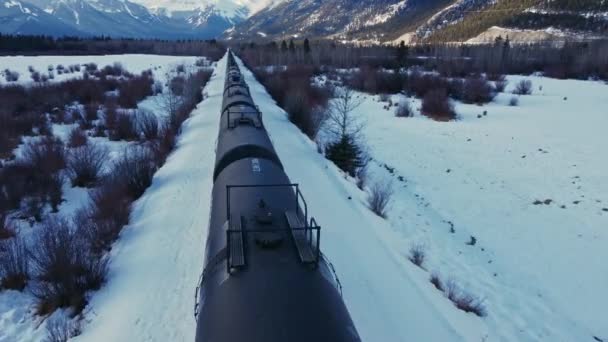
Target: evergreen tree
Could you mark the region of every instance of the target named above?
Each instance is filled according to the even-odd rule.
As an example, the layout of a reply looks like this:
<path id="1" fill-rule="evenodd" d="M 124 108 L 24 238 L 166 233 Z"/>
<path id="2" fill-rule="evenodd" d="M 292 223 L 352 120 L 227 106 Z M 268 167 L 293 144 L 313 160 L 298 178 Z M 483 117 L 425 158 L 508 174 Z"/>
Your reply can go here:
<path id="1" fill-rule="evenodd" d="M 352 137 L 349 135 L 344 135 L 341 139 L 329 145 L 326 149 L 326 157 L 333 162 L 342 170 L 346 172 L 353 177 L 356 175 L 357 170 L 365 165 L 365 156 L 363 152 Z"/>
<path id="2" fill-rule="evenodd" d="M 304 41 L 304 48 L 303 46 L 305 54 L 309 54 L 311 51 L 310 44 L 308 39 L 307 37 Z"/>
<path id="3" fill-rule="evenodd" d="M 288 49 L 287 44 L 285 40 L 283 40 L 281 44 L 281 50 L 282 52 L 286 52 Z"/>
<path id="4" fill-rule="evenodd" d="M 408 47 L 406 46 L 404 41 L 401 41 L 399 46 L 397 50 L 397 62 L 399 66 L 405 66 L 407 63 L 408 53 L 409 55 Z"/>
<path id="5" fill-rule="evenodd" d="M 289 47 L 289 51 L 292 53 L 296 52 L 295 51 L 295 45 L 293 41 L 294 40 L 290 40 Z"/>

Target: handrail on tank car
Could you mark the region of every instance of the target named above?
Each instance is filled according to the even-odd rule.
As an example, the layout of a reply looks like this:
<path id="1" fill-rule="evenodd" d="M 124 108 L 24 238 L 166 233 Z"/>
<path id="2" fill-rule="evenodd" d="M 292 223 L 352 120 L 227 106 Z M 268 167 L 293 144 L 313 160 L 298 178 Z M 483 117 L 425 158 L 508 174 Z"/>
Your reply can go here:
<path id="1" fill-rule="evenodd" d="M 307 204 L 299 188 L 299 184 L 294 183 L 292 184 L 270 184 L 248 185 L 226 185 L 227 193 L 227 212 L 226 221 L 230 220 L 231 209 L 230 203 L 231 193 L 231 189 L 236 188 L 268 188 L 289 187 L 294 188 L 296 193 L 295 212 L 300 214 L 299 203 L 300 205 L 300 198 L 304 207 L 304 218 L 305 226 L 308 227 L 309 226 L 308 217 L 308 211 Z"/>
<path id="2" fill-rule="evenodd" d="M 244 118 L 245 116 L 246 115 L 251 114 L 255 114 L 256 115 L 258 120 L 259 120 L 260 126 L 262 126 L 262 113 L 256 105 L 256 110 L 254 111 L 237 111 L 233 113 L 236 114 L 240 114 L 240 118 Z M 231 114 L 232 112 L 230 106 L 227 110 L 226 116 L 227 120 L 227 126 L 230 130 L 231 129 L 235 128 L 237 126 L 236 124 L 232 124 L 231 118 Z"/>

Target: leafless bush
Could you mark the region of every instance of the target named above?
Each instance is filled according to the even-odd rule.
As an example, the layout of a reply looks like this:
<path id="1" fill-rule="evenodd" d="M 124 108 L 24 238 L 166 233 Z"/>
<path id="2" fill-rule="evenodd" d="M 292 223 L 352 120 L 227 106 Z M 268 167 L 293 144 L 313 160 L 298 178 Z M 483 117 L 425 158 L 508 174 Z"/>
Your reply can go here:
<path id="1" fill-rule="evenodd" d="M 371 210 L 376 214 L 381 217 L 386 218 L 386 209 L 388 205 L 393 194 L 393 191 L 390 182 L 382 181 L 376 181 L 371 187 L 368 196 L 368 205 Z"/>
<path id="2" fill-rule="evenodd" d="M 70 320 L 65 317 L 60 317 L 51 320 L 47 320 L 46 330 L 47 334 L 46 338 L 43 342 L 67 342 L 70 338 L 75 337 L 81 334 L 81 329 L 79 324 L 77 320 Z"/>
<path id="3" fill-rule="evenodd" d="M 109 250 L 118 237 L 123 227 L 128 224 L 131 204 L 131 200 L 125 193 L 125 189 L 109 182 L 92 192 L 90 205 L 86 208 L 78 212 L 75 218 L 75 222 L 83 231 L 86 237 L 88 244 L 93 252 L 100 255 Z"/>
<path id="4" fill-rule="evenodd" d="M 408 259 L 414 264 L 419 267 L 421 267 L 424 262 L 426 253 L 425 250 L 424 246 L 420 244 L 416 244 L 410 248 L 409 255 Z"/>
<path id="5" fill-rule="evenodd" d="M 91 103 L 84 106 L 84 120 L 88 122 L 90 124 L 94 121 L 98 119 L 98 115 L 99 105 L 95 103 Z"/>
<path id="6" fill-rule="evenodd" d="M 177 66 L 175 70 L 176 70 L 177 73 L 185 73 L 185 65 L 183 64 L 181 64 Z"/>
<path id="7" fill-rule="evenodd" d="M 504 92 L 508 83 L 505 76 L 503 75 L 501 75 L 495 79 L 494 82 L 494 87 L 497 93 L 498 92 Z"/>
<path id="8" fill-rule="evenodd" d="M 182 76 L 176 76 L 170 80 L 169 88 L 172 93 L 178 96 L 183 96 L 184 92 L 185 83 L 186 81 L 184 77 Z"/>
<path id="9" fill-rule="evenodd" d="M 422 113 L 427 116 L 435 120 L 442 121 L 447 121 L 452 120 L 456 118 L 456 114 L 452 105 L 448 97 L 445 89 L 436 89 L 428 92 L 424 97 L 422 103 Z"/>
<path id="10" fill-rule="evenodd" d="M 72 177 L 72 185 L 78 187 L 89 187 L 93 186 L 98 182 L 108 155 L 108 150 L 103 146 L 95 144 L 88 144 L 71 150 L 68 161 L 68 168 Z"/>
<path id="11" fill-rule="evenodd" d="M 367 184 L 369 176 L 368 171 L 368 166 L 366 165 L 357 170 L 356 175 L 356 183 L 358 188 L 362 190 L 364 190 L 364 189 Z"/>
<path id="12" fill-rule="evenodd" d="M 19 80 L 20 75 L 19 73 L 15 71 L 15 72 L 8 69 L 5 69 L 4 74 L 6 82 L 15 82 Z"/>
<path id="13" fill-rule="evenodd" d="M 85 70 L 87 72 L 92 73 L 98 70 L 98 68 L 97 64 L 93 63 L 87 63 L 89 64 L 84 64 Z"/>
<path id="14" fill-rule="evenodd" d="M 147 96 L 153 95 L 153 91 L 152 87 L 154 83 L 153 77 L 151 71 L 145 71 L 140 75 L 129 78 L 127 81 L 119 82 L 118 87 L 119 94 L 118 101 L 119 105 L 124 108 L 137 108 L 137 104 Z"/>
<path id="15" fill-rule="evenodd" d="M 7 209 L 6 206 L 5 200 L 4 198 L 0 198 L 1 203 L 0 204 L 0 241 L 5 240 L 12 238 L 16 235 L 15 229 L 7 222 L 8 220 L 3 213 L 3 211 Z M 5 197 L 2 195 L 0 195 L 0 197 Z"/>
<path id="16" fill-rule="evenodd" d="M 531 95 L 532 93 L 532 82 L 529 80 L 522 80 L 517 83 L 513 93 L 519 95 Z"/>
<path id="17" fill-rule="evenodd" d="M 437 273 L 433 273 L 431 276 L 430 281 L 435 287 L 438 290 L 444 292 L 445 290 L 442 280 L 441 280 L 439 275 Z"/>
<path id="18" fill-rule="evenodd" d="M 116 125 L 114 133 L 114 138 L 117 140 L 126 140 L 128 141 L 137 140 L 139 136 L 138 135 L 135 123 L 131 113 L 127 112 L 119 112 L 117 116 Z"/>
<path id="19" fill-rule="evenodd" d="M 77 127 L 71 130 L 68 137 L 68 146 L 74 148 L 80 147 L 86 145 L 88 142 L 88 138 L 85 132 L 81 129 Z"/>
<path id="20" fill-rule="evenodd" d="M 41 76 L 40 72 L 36 71 L 32 71 L 30 76 L 33 81 L 37 83 L 40 82 L 41 82 Z"/>
<path id="21" fill-rule="evenodd" d="M 386 94 L 387 93 L 383 93 L 379 95 L 379 101 L 382 102 L 389 102 L 390 98 L 390 95 Z"/>
<path id="22" fill-rule="evenodd" d="M 482 104 L 486 103 L 491 102 L 494 97 L 493 89 L 489 82 L 484 78 L 480 76 L 471 76 L 466 79 L 464 83 L 463 92 L 462 98 L 465 103 L 474 104 Z"/>
<path id="23" fill-rule="evenodd" d="M 24 239 L 16 236 L 11 239 L 0 241 L 0 289 L 10 289 L 20 291 L 24 289 L 29 279 L 29 268 L 27 251 Z"/>
<path id="24" fill-rule="evenodd" d="M 176 138 L 174 131 L 167 123 L 162 129 L 159 135 L 159 138 L 157 143 L 153 145 L 156 164 L 159 165 L 163 165 L 166 159 L 171 152 L 175 146 Z"/>
<path id="25" fill-rule="evenodd" d="M 454 281 L 450 279 L 445 285 L 445 293 L 448 298 L 452 301 L 457 308 L 464 311 L 468 313 L 473 313 L 478 316 L 482 317 L 486 315 L 486 310 L 482 300 L 476 297 L 471 294 L 466 292 L 457 285 Z"/>
<path id="26" fill-rule="evenodd" d="M 151 112 L 141 109 L 136 112 L 135 117 L 137 129 L 141 132 L 145 139 L 149 141 L 157 139 L 159 135 L 159 123 L 157 118 L 155 114 Z"/>
<path id="27" fill-rule="evenodd" d="M 291 122 L 295 125 L 304 133 L 312 139 L 314 139 L 327 116 L 327 112 L 320 106 L 313 108 L 308 95 L 305 89 L 300 89 L 296 88 L 289 91 L 286 96 L 284 108 Z"/>
<path id="28" fill-rule="evenodd" d="M 117 186 L 121 186 L 125 188 L 126 193 L 130 198 L 135 199 L 139 198 L 150 185 L 154 174 L 157 168 L 156 159 L 154 155 L 150 149 L 142 146 L 128 148 L 125 152 L 122 157 L 116 161 L 112 172 L 110 176 L 112 181 Z"/>
<path id="29" fill-rule="evenodd" d="M 519 100 L 516 96 L 512 97 L 509 101 L 509 106 L 518 106 L 519 104 Z"/>
<path id="30" fill-rule="evenodd" d="M 414 116 L 414 112 L 408 100 L 403 100 L 405 101 L 400 102 L 398 106 L 395 111 L 395 116 L 398 117 L 412 117 Z"/>
<path id="31" fill-rule="evenodd" d="M 57 138 L 44 137 L 39 140 L 26 144 L 22 152 L 22 160 L 27 164 L 31 165 L 45 175 L 51 175 L 56 173 L 66 167 L 66 161 L 63 144 L 61 140 Z"/>
<path id="32" fill-rule="evenodd" d="M 35 248 L 30 249 L 31 263 L 36 282 L 32 288 L 32 292 L 39 299 L 38 314 L 48 314 L 59 308 L 72 307 L 77 314 L 83 310 L 87 303 L 87 292 L 99 289 L 105 280 L 107 273 L 107 258 L 93 254 L 82 231 L 65 219 L 49 219 L 36 239 Z"/>

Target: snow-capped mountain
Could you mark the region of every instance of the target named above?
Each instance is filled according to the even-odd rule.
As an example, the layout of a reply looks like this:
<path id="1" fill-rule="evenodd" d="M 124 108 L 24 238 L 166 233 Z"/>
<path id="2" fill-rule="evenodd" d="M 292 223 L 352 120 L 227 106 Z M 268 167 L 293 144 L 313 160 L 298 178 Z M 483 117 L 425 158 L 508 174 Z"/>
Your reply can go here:
<path id="1" fill-rule="evenodd" d="M 219 37 L 223 32 L 246 19 L 253 13 L 280 0 L 205 0 L 199 1 L 185 0 L 66 0 L 1 0 L 3 5 L 0 9 L 0 32 L 20 34 L 44 34 L 57 36 L 68 35 L 100 35 L 117 37 L 154 38 L 173 39 L 171 38 L 193 38 L 206 39 Z"/>
<path id="2" fill-rule="evenodd" d="M 451 4 L 455 0 L 287 0 L 259 11 L 227 35 L 228 38 L 240 38 L 260 36 L 279 38 L 298 36 L 317 36 L 360 39 L 386 40 L 387 36 L 393 35 L 423 19 L 429 18 L 435 13 Z"/>
<path id="3" fill-rule="evenodd" d="M 83 35 L 83 32 L 78 31 L 77 29 L 65 23 L 54 16 L 47 13 L 35 6 L 18 0 L 0 0 L 0 33 L 9 34 L 32 34 L 37 35 L 52 32 L 58 35 Z"/>
<path id="4" fill-rule="evenodd" d="M 322 37 L 361 41 L 393 42 L 402 40 L 411 41 L 466 41 L 489 30 L 495 31 L 498 26 L 511 30 L 550 30 L 567 31 L 569 37 L 586 36 L 592 32 L 594 37 L 608 36 L 608 1 L 598 1 L 586 0 L 581 1 L 559 0 L 540 2 L 525 0 L 286 0 L 258 12 L 225 34 L 224 38 L 235 39 L 249 39 L 262 38 L 279 39 L 305 37 Z"/>

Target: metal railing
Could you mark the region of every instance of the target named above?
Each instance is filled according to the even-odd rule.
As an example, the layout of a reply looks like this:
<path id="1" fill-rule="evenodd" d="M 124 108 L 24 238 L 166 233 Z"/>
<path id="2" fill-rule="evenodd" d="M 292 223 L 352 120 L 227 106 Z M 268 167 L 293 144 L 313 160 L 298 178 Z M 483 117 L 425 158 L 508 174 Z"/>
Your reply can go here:
<path id="1" fill-rule="evenodd" d="M 259 110 L 251 111 L 235 111 L 233 112 L 229 107 L 226 114 L 227 120 L 227 127 L 230 129 L 236 128 L 234 127 L 238 126 L 232 122 L 235 120 L 231 120 L 231 115 L 233 119 L 237 114 L 240 115 L 240 119 L 246 119 L 246 115 L 255 115 L 257 120 L 259 121 L 259 126 L 261 127 L 263 126 L 262 119 L 262 114 Z M 251 119 L 252 121 L 256 119 Z M 255 121 L 254 124 L 255 126 Z"/>
<path id="2" fill-rule="evenodd" d="M 304 209 L 304 220 L 306 227 L 309 224 L 308 219 L 308 211 L 307 204 L 299 188 L 299 184 L 270 184 L 262 185 L 264 184 L 256 185 L 226 185 L 227 193 L 226 203 L 227 213 L 226 220 L 230 221 L 231 209 L 231 191 L 234 189 L 257 188 L 276 188 L 287 187 L 291 188 L 295 190 L 296 199 L 294 205 L 294 211 L 300 215 L 300 199 Z"/>

